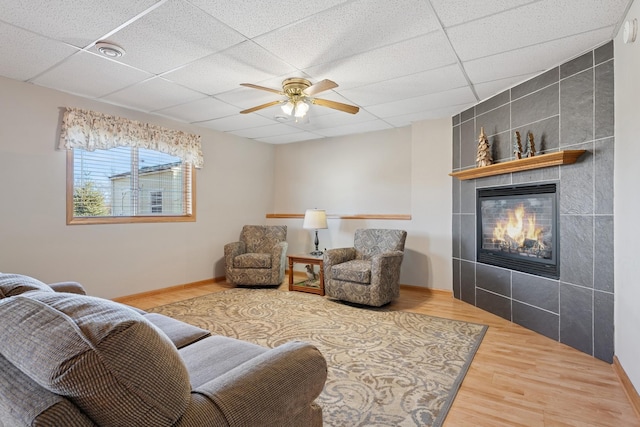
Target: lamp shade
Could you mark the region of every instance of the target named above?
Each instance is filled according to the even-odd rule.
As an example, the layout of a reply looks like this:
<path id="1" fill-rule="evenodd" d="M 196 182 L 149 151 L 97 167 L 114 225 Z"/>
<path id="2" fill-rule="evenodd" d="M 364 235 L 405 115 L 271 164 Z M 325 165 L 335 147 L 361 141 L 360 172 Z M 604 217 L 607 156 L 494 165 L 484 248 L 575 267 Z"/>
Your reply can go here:
<path id="1" fill-rule="evenodd" d="M 303 225 L 303 229 L 328 229 L 326 211 L 318 209 L 307 209 L 305 213 Z"/>

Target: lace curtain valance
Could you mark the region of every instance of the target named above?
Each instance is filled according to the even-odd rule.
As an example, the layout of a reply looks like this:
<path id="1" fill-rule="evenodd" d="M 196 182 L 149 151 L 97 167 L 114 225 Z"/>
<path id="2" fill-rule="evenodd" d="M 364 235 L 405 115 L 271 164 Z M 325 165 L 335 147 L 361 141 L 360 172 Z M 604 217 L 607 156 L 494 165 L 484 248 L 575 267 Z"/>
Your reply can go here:
<path id="1" fill-rule="evenodd" d="M 98 149 L 109 149 L 122 146 L 126 146 L 151 149 L 178 157 L 198 168 L 202 167 L 204 162 L 201 147 L 201 136 L 171 129 L 92 111 L 74 108 L 67 108 L 63 116 L 62 128 L 59 145 L 59 149 L 67 150 L 75 148 L 80 148 L 90 151 Z"/>

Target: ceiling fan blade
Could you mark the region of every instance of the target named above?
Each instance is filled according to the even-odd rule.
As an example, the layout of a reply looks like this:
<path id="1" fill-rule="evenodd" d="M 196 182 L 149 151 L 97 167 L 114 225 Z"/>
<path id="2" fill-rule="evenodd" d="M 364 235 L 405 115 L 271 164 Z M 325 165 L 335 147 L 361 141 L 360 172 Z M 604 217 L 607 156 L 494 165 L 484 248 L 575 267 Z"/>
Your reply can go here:
<path id="1" fill-rule="evenodd" d="M 356 114 L 359 110 L 359 107 L 338 102 L 324 99 L 315 98 L 310 101 L 315 104 L 338 110 L 352 114 Z"/>
<path id="2" fill-rule="evenodd" d="M 249 113 L 266 108 L 282 103 L 282 101 L 278 100 L 277 100 L 254 107 L 241 111 L 240 112 L 241 114 L 245 114 Z"/>
<path id="3" fill-rule="evenodd" d="M 323 80 L 318 82 L 310 86 L 303 91 L 304 94 L 308 96 L 312 96 L 316 94 L 333 88 L 338 87 L 338 84 L 328 79 Z"/>
<path id="4" fill-rule="evenodd" d="M 239 85 L 243 86 L 261 90 L 272 92 L 280 95 L 284 95 L 284 92 L 283 92 L 279 90 L 253 84 L 249 83 L 242 83 Z"/>

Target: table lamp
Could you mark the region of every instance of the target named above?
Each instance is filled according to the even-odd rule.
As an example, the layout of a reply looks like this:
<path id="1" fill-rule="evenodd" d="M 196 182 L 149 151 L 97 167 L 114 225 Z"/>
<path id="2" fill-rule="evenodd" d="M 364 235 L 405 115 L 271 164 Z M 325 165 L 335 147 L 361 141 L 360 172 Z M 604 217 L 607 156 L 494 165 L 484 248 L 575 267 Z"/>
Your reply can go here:
<path id="1" fill-rule="evenodd" d="M 318 249 L 319 242 L 318 235 L 318 229 L 328 229 L 326 211 L 318 209 L 307 209 L 305 213 L 303 225 L 304 229 L 315 229 L 315 250 L 309 253 L 314 256 L 319 256 L 324 253 Z"/>

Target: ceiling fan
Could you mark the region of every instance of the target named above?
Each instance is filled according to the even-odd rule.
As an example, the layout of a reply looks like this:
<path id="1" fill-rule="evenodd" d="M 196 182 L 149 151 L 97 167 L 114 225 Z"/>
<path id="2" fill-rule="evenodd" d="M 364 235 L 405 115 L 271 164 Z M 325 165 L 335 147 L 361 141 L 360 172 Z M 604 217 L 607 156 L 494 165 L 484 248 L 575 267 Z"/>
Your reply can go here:
<path id="1" fill-rule="evenodd" d="M 309 108 L 309 104 L 314 104 L 334 109 L 352 114 L 356 114 L 359 110 L 359 107 L 334 101 L 313 97 L 314 95 L 339 86 L 331 80 L 326 79 L 313 84 L 310 81 L 303 78 L 287 78 L 282 83 L 282 90 L 274 89 L 249 83 L 241 83 L 241 86 L 262 90 L 285 96 L 285 98 L 260 105 L 241 111 L 240 114 L 245 114 L 280 104 L 284 113 L 300 118 L 304 117 Z"/>

